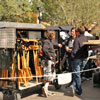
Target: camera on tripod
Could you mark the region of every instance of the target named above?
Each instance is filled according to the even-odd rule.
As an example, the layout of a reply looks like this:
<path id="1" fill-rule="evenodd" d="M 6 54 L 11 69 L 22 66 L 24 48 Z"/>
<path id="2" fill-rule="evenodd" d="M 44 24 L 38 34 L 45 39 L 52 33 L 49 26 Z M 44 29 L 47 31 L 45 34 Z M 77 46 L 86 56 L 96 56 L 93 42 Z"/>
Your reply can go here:
<path id="1" fill-rule="evenodd" d="M 67 42 L 70 37 L 70 36 L 67 32 L 63 31 L 60 32 L 61 43 L 64 47 L 65 46 Z"/>

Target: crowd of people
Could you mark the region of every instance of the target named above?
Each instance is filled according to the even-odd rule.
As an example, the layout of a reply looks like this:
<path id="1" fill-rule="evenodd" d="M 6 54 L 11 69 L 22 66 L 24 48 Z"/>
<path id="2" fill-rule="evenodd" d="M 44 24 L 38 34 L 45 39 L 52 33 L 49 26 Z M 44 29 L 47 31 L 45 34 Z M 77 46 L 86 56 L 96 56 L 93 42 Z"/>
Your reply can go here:
<path id="1" fill-rule="evenodd" d="M 81 78 L 80 70 L 82 69 L 83 60 L 87 58 L 88 56 L 88 46 L 84 45 L 83 46 L 83 42 L 88 42 L 88 40 L 95 40 L 96 38 L 96 36 L 94 36 L 89 32 L 91 31 L 93 27 L 92 25 L 92 28 L 87 29 L 85 26 L 81 26 L 80 28 L 72 28 L 71 31 L 71 35 L 67 42 L 65 46 L 65 49 L 68 55 L 68 66 L 69 64 L 68 71 L 71 72 L 78 72 L 73 74 L 72 75 L 72 80 L 70 84 L 69 85 L 70 89 L 71 87 L 72 96 L 76 95 L 75 94 L 75 93 L 80 96 L 82 95 Z M 55 38 L 55 36 L 56 32 L 52 30 L 49 30 L 45 32 L 45 38 L 43 42 L 43 56 L 42 63 L 44 67 L 43 69 L 44 73 L 44 75 L 46 75 L 49 77 L 45 77 L 44 80 L 44 84 L 42 88 L 42 92 L 45 97 L 47 97 L 53 95 L 54 95 L 54 93 L 48 90 L 49 84 L 55 79 L 56 75 L 55 66 L 54 68 L 55 64 L 55 49 L 53 48 L 57 47 L 61 48 L 62 46 L 62 44 L 53 43 L 53 41 Z"/>

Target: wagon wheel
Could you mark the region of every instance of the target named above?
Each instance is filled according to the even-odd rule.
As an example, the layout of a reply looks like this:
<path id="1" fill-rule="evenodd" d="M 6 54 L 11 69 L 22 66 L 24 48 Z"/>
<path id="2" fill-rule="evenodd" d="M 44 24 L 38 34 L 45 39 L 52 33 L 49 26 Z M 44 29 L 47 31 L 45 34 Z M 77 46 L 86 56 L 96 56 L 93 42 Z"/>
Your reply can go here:
<path id="1" fill-rule="evenodd" d="M 14 100 L 21 100 L 21 96 L 20 93 L 14 93 Z"/>
<path id="2" fill-rule="evenodd" d="M 60 89 L 61 87 L 62 86 L 58 84 L 58 80 L 56 80 L 58 79 L 54 80 L 54 85 L 56 90 Z"/>
<path id="3" fill-rule="evenodd" d="M 98 73 L 94 73 L 93 78 L 93 86 L 96 87 L 100 87 L 100 72 L 96 72 Z"/>
<path id="4" fill-rule="evenodd" d="M 0 92 L 0 100 L 3 100 L 3 94 L 4 93 Z"/>

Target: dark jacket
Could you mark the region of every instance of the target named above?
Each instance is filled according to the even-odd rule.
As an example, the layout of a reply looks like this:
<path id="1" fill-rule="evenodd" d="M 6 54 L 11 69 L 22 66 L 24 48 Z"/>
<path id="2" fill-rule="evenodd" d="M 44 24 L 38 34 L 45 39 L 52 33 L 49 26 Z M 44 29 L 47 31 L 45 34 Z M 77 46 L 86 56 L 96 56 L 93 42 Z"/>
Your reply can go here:
<path id="1" fill-rule="evenodd" d="M 71 55 L 72 59 L 84 59 L 88 57 L 88 46 L 87 45 L 83 45 L 83 42 L 88 42 L 88 40 L 92 40 L 96 39 L 96 37 L 84 36 L 82 33 L 80 36 L 76 37 L 74 42 L 72 51 Z"/>
<path id="2" fill-rule="evenodd" d="M 45 39 L 43 42 L 43 59 L 50 60 L 50 57 L 54 58 L 53 59 L 54 62 L 55 60 L 55 52 L 54 45 L 53 41 L 49 39 Z"/>
<path id="3" fill-rule="evenodd" d="M 73 43 L 74 39 L 71 35 L 70 39 L 69 37 L 68 40 L 66 44 L 66 46 L 68 46 L 71 50 L 73 47 Z"/>
<path id="4" fill-rule="evenodd" d="M 71 50 L 73 47 L 73 45 L 75 38 L 74 39 L 71 35 L 69 39 L 68 37 L 68 40 L 66 44 L 66 46 L 68 46 Z M 66 55 L 71 56 L 71 53 L 69 52 L 66 53 L 68 54 Z"/>

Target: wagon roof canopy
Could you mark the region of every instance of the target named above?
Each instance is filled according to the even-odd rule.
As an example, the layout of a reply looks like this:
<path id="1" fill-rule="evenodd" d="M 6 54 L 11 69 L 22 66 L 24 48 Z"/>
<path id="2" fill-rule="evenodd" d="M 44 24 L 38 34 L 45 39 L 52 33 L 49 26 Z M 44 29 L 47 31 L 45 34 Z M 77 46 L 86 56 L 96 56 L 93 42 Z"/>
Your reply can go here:
<path id="1" fill-rule="evenodd" d="M 68 31 L 66 30 L 70 30 L 74 27 L 72 26 L 60 26 L 58 27 L 62 30 Z"/>
<path id="2" fill-rule="evenodd" d="M 47 29 L 57 30 L 55 31 L 59 30 L 60 32 L 60 28 L 57 26 L 46 26 Z"/>
<path id="3" fill-rule="evenodd" d="M 61 30 L 65 31 L 69 31 L 74 27 L 72 26 L 46 26 L 47 29 L 57 30 L 61 31 Z"/>
<path id="4" fill-rule="evenodd" d="M 23 29 L 32 29 L 41 30 L 45 30 L 46 29 L 43 25 L 39 24 L 26 23 L 22 23 L 12 22 L 0 22 L 0 28 L 10 28 Z"/>

